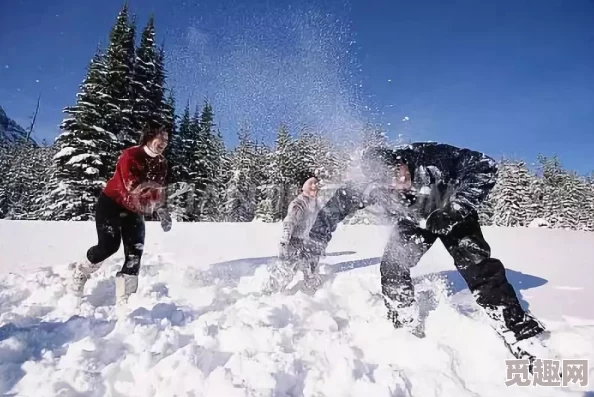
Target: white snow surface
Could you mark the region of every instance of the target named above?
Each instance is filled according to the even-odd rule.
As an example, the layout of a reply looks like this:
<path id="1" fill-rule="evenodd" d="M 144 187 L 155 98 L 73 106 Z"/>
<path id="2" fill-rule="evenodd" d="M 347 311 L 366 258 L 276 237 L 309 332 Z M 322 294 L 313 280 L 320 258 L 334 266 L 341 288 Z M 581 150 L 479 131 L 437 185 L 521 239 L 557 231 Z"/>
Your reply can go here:
<path id="1" fill-rule="evenodd" d="M 393 327 L 386 319 L 380 292 L 379 259 L 390 229 L 384 226 L 341 225 L 329 245 L 322 272 L 327 273 L 325 285 L 312 297 L 298 291 L 267 296 L 259 292 L 266 275 L 266 264 L 275 259 L 282 225 L 262 223 L 175 223 L 170 233 L 164 233 L 157 222 L 147 222 L 147 235 L 138 291 L 123 309 L 115 308 L 114 277 L 123 260 L 122 248 L 87 283 L 86 296 L 79 302 L 65 292 L 69 263 L 81 258 L 96 239 L 94 222 L 0 221 L 0 394 L 10 396 L 211 396 L 215 397 L 260 396 L 462 397 L 467 396 L 594 396 L 592 380 L 586 387 L 506 386 L 506 359 L 512 358 L 493 330 L 488 326 L 442 245 L 438 242 L 412 271 L 420 290 L 432 291 L 437 299 L 425 312 L 426 338 L 421 339 Z M 551 345 L 557 357 L 590 359 L 589 376 L 594 377 L 594 292 L 592 288 L 594 257 L 594 233 L 528 228 L 489 228 L 483 229 L 494 256 L 502 260 L 519 297 L 552 332 Z M 438 280 L 450 280 L 447 291 Z"/>

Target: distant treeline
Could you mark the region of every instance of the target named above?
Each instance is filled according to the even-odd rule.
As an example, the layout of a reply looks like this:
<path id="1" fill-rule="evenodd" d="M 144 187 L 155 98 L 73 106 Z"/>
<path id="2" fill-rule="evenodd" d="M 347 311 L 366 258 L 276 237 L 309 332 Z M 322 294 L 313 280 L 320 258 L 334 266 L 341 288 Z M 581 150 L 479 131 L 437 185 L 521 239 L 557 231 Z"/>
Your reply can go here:
<path id="1" fill-rule="evenodd" d="M 60 126 L 61 132 L 52 144 L 39 146 L 30 142 L 0 143 L 0 218 L 38 220 L 93 220 L 96 200 L 114 170 L 117 159 L 122 150 L 138 143 L 141 129 L 149 123 L 160 123 L 171 134 L 166 154 L 170 167 L 169 183 L 172 193 L 183 184 L 190 184 L 191 192 L 177 197 L 170 203 L 173 215 L 178 221 L 247 222 L 257 219 L 266 222 L 276 222 L 282 220 L 292 199 L 298 194 L 303 180 L 309 175 L 318 175 L 324 182 L 338 182 L 349 165 L 352 144 L 331 142 L 322 134 L 306 128 L 291 134 L 289 125 L 279 125 L 273 145 L 256 141 L 248 127 L 239 129 L 237 147 L 227 148 L 214 121 L 215 111 L 207 99 L 192 110 L 187 102 L 178 116 L 173 91 L 167 88 L 164 48 L 156 45 L 154 19 L 149 18 L 137 45 L 135 20 L 124 5 L 109 34 L 109 43 L 105 49 L 98 48 L 90 62 L 75 103 L 64 109 L 66 116 Z M 543 226 L 593 231 L 594 227 L 594 180 L 563 169 L 557 158 L 539 157 L 535 170 L 531 171 L 524 162 L 502 161 L 497 185 L 481 210 L 482 225 L 523 226 L 537 223 Z M 379 130 L 369 127 L 362 130 L 357 138 L 359 147 L 391 144 Z M 351 223 L 376 223 L 381 221 L 369 211 L 362 211 L 344 222 Z"/>

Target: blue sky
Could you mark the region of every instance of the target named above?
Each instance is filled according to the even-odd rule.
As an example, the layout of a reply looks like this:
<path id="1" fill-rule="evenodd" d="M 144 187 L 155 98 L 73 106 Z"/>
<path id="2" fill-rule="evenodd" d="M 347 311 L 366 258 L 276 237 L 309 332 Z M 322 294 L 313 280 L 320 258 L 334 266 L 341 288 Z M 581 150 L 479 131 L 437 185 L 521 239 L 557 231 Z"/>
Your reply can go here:
<path id="1" fill-rule="evenodd" d="M 393 139 L 400 133 L 408 140 L 434 140 L 479 149 L 497 158 L 508 156 L 534 161 L 538 153 L 558 154 L 566 167 L 585 173 L 594 170 L 594 0 L 587 0 L 409 1 L 384 0 L 306 1 L 130 0 L 140 31 L 151 12 L 155 12 L 158 40 L 166 45 L 169 82 L 174 87 L 179 107 L 190 99 L 192 107 L 206 96 L 214 103 L 217 121 L 229 144 L 234 144 L 238 124 L 246 120 L 262 138 L 270 137 L 280 120 L 293 124 L 308 122 L 339 136 L 366 121 L 382 125 Z M 35 138 L 51 140 L 57 135 L 63 107 L 73 103 L 87 65 L 97 45 L 105 46 L 111 27 L 123 1 L 58 0 L 43 2 L 36 0 L 12 1 L 4 5 L 0 17 L 0 103 L 10 116 L 26 127 L 40 92 L 42 96 Z"/>

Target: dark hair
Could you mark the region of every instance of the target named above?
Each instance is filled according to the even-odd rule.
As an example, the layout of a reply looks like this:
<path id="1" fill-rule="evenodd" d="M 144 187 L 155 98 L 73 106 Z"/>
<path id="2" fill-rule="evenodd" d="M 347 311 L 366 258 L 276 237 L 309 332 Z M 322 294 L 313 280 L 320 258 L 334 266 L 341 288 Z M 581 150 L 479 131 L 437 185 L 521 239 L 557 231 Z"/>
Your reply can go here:
<path id="1" fill-rule="evenodd" d="M 307 171 L 301 171 L 303 172 L 299 172 L 298 175 L 297 179 L 299 182 L 301 187 L 308 179 L 312 178 L 312 177 L 317 179 L 319 181 L 320 178 L 319 177 L 315 172 Z"/>
<path id="2" fill-rule="evenodd" d="M 140 139 L 140 145 L 145 145 L 152 140 L 157 136 L 163 133 L 167 134 L 167 131 L 161 124 L 153 122 L 148 122 L 143 129 Z"/>

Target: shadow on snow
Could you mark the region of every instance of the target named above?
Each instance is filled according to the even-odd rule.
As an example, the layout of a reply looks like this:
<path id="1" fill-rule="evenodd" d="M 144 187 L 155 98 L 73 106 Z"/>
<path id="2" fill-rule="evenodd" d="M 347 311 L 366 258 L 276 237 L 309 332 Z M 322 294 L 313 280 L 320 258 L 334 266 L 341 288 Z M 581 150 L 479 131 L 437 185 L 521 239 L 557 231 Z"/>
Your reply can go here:
<path id="1" fill-rule="evenodd" d="M 207 271 L 198 271 L 193 277 L 202 284 L 210 284 L 222 281 L 228 286 L 236 286 L 242 277 L 251 276 L 255 273 L 256 269 L 262 266 L 268 266 L 278 259 L 275 255 L 267 257 L 247 258 L 226 261 L 212 264 Z M 546 279 L 536 276 L 509 269 L 505 269 L 507 278 L 514 288 L 522 306 L 526 310 L 529 306 L 528 302 L 523 299 L 520 291 L 539 287 L 547 283 Z M 425 278 L 440 278 L 448 281 L 450 293 L 455 294 L 468 289 L 466 282 L 457 270 L 448 270 L 415 277 L 418 281 Z M 381 257 L 371 257 L 362 259 L 346 261 L 330 265 L 331 273 L 335 274 L 355 269 L 377 265 L 381 262 Z M 355 254 L 353 251 L 327 253 L 326 256 L 341 256 Z"/>
<path id="2" fill-rule="evenodd" d="M 54 357 L 64 355 L 67 350 L 67 345 L 82 339 L 91 334 L 101 338 L 109 333 L 115 328 L 115 321 L 96 320 L 78 316 L 72 316 L 67 321 L 44 322 L 30 317 L 19 321 L 19 324 L 9 323 L 0 327 L 0 342 L 4 342 L 0 348 L 0 354 L 2 358 L 0 366 L 1 379 L 0 386 L 0 393 L 7 393 L 25 374 L 21 364 L 31 360 L 40 360 L 45 352 L 51 351 Z"/>
<path id="3" fill-rule="evenodd" d="M 211 264 L 208 269 L 204 271 L 191 269 L 189 270 L 190 274 L 188 276 L 194 279 L 200 285 L 210 285 L 214 283 L 222 282 L 229 287 L 236 287 L 241 277 L 246 277 L 253 276 L 258 268 L 271 265 L 277 260 L 278 256 L 269 256 L 265 257 L 243 258 L 220 262 Z M 357 252 L 353 251 L 344 251 L 340 252 L 327 253 L 326 256 L 334 256 L 351 255 Z"/>
<path id="4" fill-rule="evenodd" d="M 509 269 L 506 269 L 506 276 L 508 280 L 512 285 L 524 310 L 529 309 L 529 303 L 523 299 L 520 291 L 539 287 L 549 282 L 546 279 L 536 276 Z M 416 277 L 414 277 L 417 281 L 426 278 L 430 279 L 439 278 L 448 280 L 450 293 L 455 294 L 467 290 L 468 287 L 466 282 L 457 270 L 448 270 L 437 272 Z M 334 274 L 364 267 L 378 265 L 381 261 L 381 257 L 371 257 L 371 258 L 342 262 L 332 266 Z"/>

